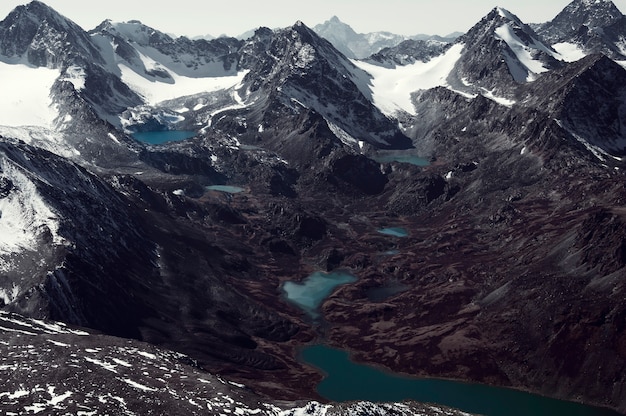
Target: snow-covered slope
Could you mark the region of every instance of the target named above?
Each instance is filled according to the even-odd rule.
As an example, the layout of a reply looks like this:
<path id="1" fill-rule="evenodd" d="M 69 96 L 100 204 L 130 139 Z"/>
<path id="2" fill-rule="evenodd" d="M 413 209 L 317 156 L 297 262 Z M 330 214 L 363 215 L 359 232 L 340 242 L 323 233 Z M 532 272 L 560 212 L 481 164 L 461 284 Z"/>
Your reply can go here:
<path id="1" fill-rule="evenodd" d="M 190 116 L 187 112 L 200 110 L 195 104 L 188 108 L 182 97 L 219 95 L 239 84 L 247 73 L 246 69 L 238 69 L 238 51 L 242 42 L 233 38 L 224 38 L 209 40 L 190 40 L 183 37 L 176 39 L 147 26 L 138 21 L 119 23 L 107 20 L 90 32 L 93 42 L 98 45 L 106 60 L 108 70 L 116 75 L 137 94 L 142 97 L 143 103 L 139 106 L 128 108 L 115 123 L 131 130 L 142 128 L 132 126 L 138 124 L 145 124 L 151 115 L 161 111 L 170 115 L 153 122 L 161 128 L 176 128 L 175 124 L 183 121 Z M 167 105 L 162 109 L 156 109 L 161 103 L 178 99 L 180 103 Z M 213 100 L 204 98 L 204 102 Z"/>
<path id="2" fill-rule="evenodd" d="M 448 77 L 462 54 L 464 48 L 464 44 L 456 44 L 444 54 L 424 62 L 419 61 L 408 65 L 392 68 L 388 68 L 360 61 L 353 61 L 357 66 L 371 75 L 372 79 L 368 83 L 372 93 L 373 102 L 382 112 L 391 117 L 399 110 L 412 114 L 416 112 L 411 98 L 412 92 L 443 86 L 449 86 Z"/>
<path id="3" fill-rule="evenodd" d="M 58 114 L 50 96 L 51 89 L 54 83 L 60 75 L 59 70 L 43 67 L 35 68 L 22 64 L 16 64 L 12 65 L 0 62 L 0 89 L 2 93 L 2 100 L 0 100 L 0 125 L 7 126 L 38 126 L 50 128 Z"/>
<path id="4" fill-rule="evenodd" d="M 372 76 L 370 85 L 374 102 L 386 115 L 393 117 L 398 110 L 411 114 L 416 113 L 412 97 L 415 92 L 443 86 L 470 98 L 483 95 L 506 106 L 514 104 L 514 92 L 517 85 L 535 80 L 538 75 L 559 66 L 561 56 L 549 46 L 545 45 L 533 31 L 513 14 L 502 8 L 495 8 L 467 33 L 459 38 L 452 46 L 444 48 L 439 56 L 429 56 L 405 65 L 386 65 L 370 58 L 367 63 L 360 61 L 353 62 Z"/>
<path id="5" fill-rule="evenodd" d="M 492 94 L 510 99 L 517 85 L 532 81 L 540 74 L 552 69 L 557 68 L 561 65 L 558 55 L 550 46 L 545 44 L 533 30 L 512 13 L 502 8 L 496 7 L 456 42 L 466 44 L 462 59 L 458 61 L 450 81 L 457 89 L 475 94 L 487 91 Z"/>
<path id="6" fill-rule="evenodd" d="M 0 154 L 0 272 L 8 274 L 17 267 L 26 255 L 36 253 L 42 244 L 57 246 L 63 245 L 65 240 L 59 235 L 59 218 L 50 206 L 42 197 L 36 186 L 29 177 L 33 173 L 24 170 L 9 159 L 4 155 Z M 5 294 L 8 289 L 13 292 L 12 298 L 18 297 L 11 287 L 3 287 Z M 3 303 L 8 303 L 6 295 Z"/>

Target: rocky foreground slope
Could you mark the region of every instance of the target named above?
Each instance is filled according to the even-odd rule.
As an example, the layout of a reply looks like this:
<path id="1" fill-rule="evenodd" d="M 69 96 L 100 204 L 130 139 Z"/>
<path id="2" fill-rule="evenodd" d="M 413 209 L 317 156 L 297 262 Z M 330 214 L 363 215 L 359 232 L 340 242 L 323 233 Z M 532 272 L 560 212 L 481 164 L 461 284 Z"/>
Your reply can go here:
<path id="1" fill-rule="evenodd" d="M 317 402 L 273 402 L 256 395 L 244 386 L 201 371 L 190 357 L 141 343 L 83 331 L 57 322 L 28 319 L 19 315 L 0 312 L 0 352 L 0 378 L 3 386 L 0 395 L 0 409 L 7 415 L 30 414 L 69 414 L 82 415 L 105 414 L 130 415 L 219 415 L 223 414 L 283 416 L 303 414 L 316 415 L 374 414 L 389 415 L 418 415 L 431 416 L 468 414 L 440 406 L 430 406 L 408 402 L 400 404 L 376 404 L 364 402 L 330 405 Z"/>

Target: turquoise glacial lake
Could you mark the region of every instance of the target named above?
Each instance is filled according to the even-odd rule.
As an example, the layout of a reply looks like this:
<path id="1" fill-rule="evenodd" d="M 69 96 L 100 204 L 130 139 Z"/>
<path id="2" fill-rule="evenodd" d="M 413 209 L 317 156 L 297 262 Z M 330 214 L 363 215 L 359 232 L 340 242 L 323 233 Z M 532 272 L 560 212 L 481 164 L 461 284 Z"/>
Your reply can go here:
<path id="1" fill-rule="evenodd" d="M 197 134 L 193 131 L 173 130 L 169 131 L 163 131 L 141 132 L 133 133 L 132 136 L 137 140 L 145 143 L 157 145 L 169 142 L 177 141 L 181 141 L 195 136 Z"/>
<path id="2" fill-rule="evenodd" d="M 387 228 L 383 228 L 378 230 L 379 233 L 396 237 L 407 237 L 409 234 L 408 230 L 405 229 L 401 227 L 389 227 Z"/>
<path id="3" fill-rule="evenodd" d="M 380 163 L 387 163 L 394 162 L 405 163 L 414 165 L 419 166 L 426 166 L 430 165 L 429 159 L 415 155 L 407 153 L 381 153 L 373 156 L 374 160 Z"/>
<path id="4" fill-rule="evenodd" d="M 392 374 L 373 367 L 354 363 L 350 360 L 348 352 L 321 345 L 312 345 L 301 350 L 299 359 L 303 362 L 318 368 L 324 372 L 325 377 L 317 388 L 320 395 L 329 400 L 337 402 L 367 400 L 377 402 L 396 402 L 408 399 L 439 404 L 486 416 L 619 416 L 619 413 L 606 409 L 582 405 L 577 403 L 558 400 L 515 390 L 481 385 L 437 379 L 411 378 Z"/>
<path id="5" fill-rule="evenodd" d="M 300 308 L 313 318 L 319 317 L 319 307 L 324 300 L 332 293 L 334 289 L 341 285 L 354 282 L 358 279 L 349 273 L 336 271 L 330 273 L 316 272 L 310 275 L 301 283 L 288 281 L 283 284 L 283 290 L 286 299 Z"/>
<path id="6" fill-rule="evenodd" d="M 212 190 L 220 192 L 231 193 L 231 194 L 240 193 L 244 191 L 244 189 L 240 187 L 228 185 L 211 185 L 206 187 L 207 190 Z"/>

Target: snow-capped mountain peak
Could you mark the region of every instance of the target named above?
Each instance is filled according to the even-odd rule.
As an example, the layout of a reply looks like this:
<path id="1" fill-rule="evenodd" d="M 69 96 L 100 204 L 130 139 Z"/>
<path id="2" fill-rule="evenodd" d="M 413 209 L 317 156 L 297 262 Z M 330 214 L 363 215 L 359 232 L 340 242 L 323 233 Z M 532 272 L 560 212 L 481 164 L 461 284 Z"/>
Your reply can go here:
<path id="1" fill-rule="evenodd" d="M 513 13 L 502 7 L 498 6 L 494 9 L 498 12 L 500 16 L 505 18 L 516 22 L 521 23 L 521 21 Z"/>
<path id="2" fill-rule="evenodd" d="M 455 76 L 456 80 L 451 82 L 457 89 L 475 94 L 486 92 L 491 96 L 495 91 L 506 96 L 510 96 L 517 85 L 533 81 L 539 74 L 559 66 L 558 55 L 532 28 L 523 22 L 516 15 L 501 7 L 496 7 L 464 35 L 457 40 L 457 44 L 465 44 L 465 50 L 463 56 L 456 67 Z"/>

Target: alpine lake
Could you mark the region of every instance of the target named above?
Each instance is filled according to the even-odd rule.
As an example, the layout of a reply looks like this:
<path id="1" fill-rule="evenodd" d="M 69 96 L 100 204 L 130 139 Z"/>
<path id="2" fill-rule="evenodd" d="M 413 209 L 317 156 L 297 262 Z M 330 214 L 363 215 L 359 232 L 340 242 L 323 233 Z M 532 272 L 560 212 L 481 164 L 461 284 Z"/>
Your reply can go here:
<path id="1" fill-rule="evenodd" d="M 141 142 L 153 145 L 158 145 L 170 142 L 180 141 L 188 139 L 194 137 L 197 133 L 193 131 L 179 130 L 167 130 L 165 131 L 157 131 L 137 132 L 132 134 L 132 137 Z"/>
<path id="2" fill-rule="evenodd" d="M 317 387 L 318 393 L 326 399 L 339 402 L 364 400 L 376 402 L 400 402 L 404 400 L 412 400 L 443 405 L 459 409 L 463 411 L 488 416 L 620 416 L 617 412 L 607 409 L 588 406 L 577 403 L 553 399 L 521 391 L 478 384 L 436 379 L 405 377 L 366 365 L 358 364 L 350 360 L 349 352 L 322 345 L 312 345 L 303 348 L 299 355 L 300 361 L 320 369 L 326 375 Z"/>
<path id="3" fill-rule="evenodd" d="M 400 375 L 371 366 L 353 362 L 348 352 L 321 344 L 305 346 L 300 350 L 298 358 L 301 362 L 319 369 L 326 376 L 317 386 L 318 393 L 327 400 L 339 402 L 355 401 L 390 402 L 398 402 L 409 400 L 442 405 L 485 416 L 620 416 L 616 411 L 546 397 L 517 390 L 489 386 L 480 384 L 430 378 L 418 378 Z M 335 271 L 330 273 L 318 272 L 312 273 L 300 283 L 288 281 L 282 285 L 283 295 L 287 301 L 297 306 L 316 322 L 322 318 L 319 308 L 322 303 L 337 287 L 357 281 L 356 277 L 346 271 Z M 398 282 L 392 282 L 388 291 L 367 294 L 371 301 L 381 301 L 408 288 Z"/>
<path id="4" fill-rule="evenodd" d="M 404 163 L 410 164 L 418 166 L 427 166 L 431 164 L 430 160 L 428 159 L 408 151 L 403 152 L 380 152 L 372 156 L 375 161 L 381 163 L 389 163 L 393 162 Z"/>

